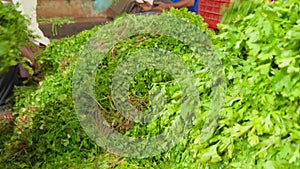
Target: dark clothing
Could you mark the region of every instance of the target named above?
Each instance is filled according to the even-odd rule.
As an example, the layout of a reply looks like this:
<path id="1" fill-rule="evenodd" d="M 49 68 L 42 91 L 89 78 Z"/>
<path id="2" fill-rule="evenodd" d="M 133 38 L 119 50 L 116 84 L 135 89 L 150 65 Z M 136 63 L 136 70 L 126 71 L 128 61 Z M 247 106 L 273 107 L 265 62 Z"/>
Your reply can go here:
<path id="1" fill-rule="evenodd" d="M 118 0 L 118 2 L 111 5 L 108 11 L 108 19 L 114 20 L 113 19 L 123 13 L 124 13 L 134 14 L 143 13 L 142 8 L 139 3 L 134 0 Z M 197 15 L 198 13 L 198 5 L 200 0 L 195 0 L 194 6 L 188 8 L 188 10 L 196 13 Z M 156 2 L 171 3 L 179 2 L 181 0 L 154 0 L 154 4 Z"/>
<path id="2" fill-rule="evenodd" d="M 173 3 L 173 1 L 171 0 L 154 0 L 154 3 L 157 2 L 169 3 Z"/>
<path id="3" fill-rule="evenodd" d="M 15 85 L 17 85 L 21 84 L 21 82 L 18 78 L 18 76 L 19 70 L 18 65 L 13 66 L 9 67 L 9 70 L 1 74 L 0 75 L 0 107 L 4 106 L 5 103 L 7 99 L 13 95 L 13 89 Z"/>
<path id="4" fill-rule="evenodd" d="M 143 12 L 142 9 L 142 8 L 139 3 L 138 3 L 134 0 L 118 0 L 118 2 L 111 5 L 109 9 L 108 16 L 108 18 L 113 19 L 123 13 L 135 14 Z M 172 0 L 154 0 L 154 2 L 160 2 L 169 3 L 173 3 Z"/>
<path id="5" fill-rule="evenodd" d="M 127 13 L 132 14 L 141 12 L 142 10 L 141 6 L 134 0 L 118 0 L 118 2 L 113 4 L 109 7 L 108 18 L 114 19 L 116 17 L 123 13 Z"/>
<path id="6" fill-rule="evenodd" d="M 18 64 L 14 66 L 10 66 L 6 72 L 0 73 L 0 110 L 5 108 L 10 105 L 6 105 L 7 99 L 13 96 L 13 90 L 14 86 L 18 85 L 18 86 L 22 85 L 22 81 L 27 79 L 31 76 L 29 73 L 29 71 L 20 64 Z M 36 62 L 32 52 L 28 46 L 26 46 L 21 49 L 22 56 L 28 59 L 33 63 L 27 63 L 27 66 L 29 66 L 33 69 L 34 73 L 37 67 Z"/>

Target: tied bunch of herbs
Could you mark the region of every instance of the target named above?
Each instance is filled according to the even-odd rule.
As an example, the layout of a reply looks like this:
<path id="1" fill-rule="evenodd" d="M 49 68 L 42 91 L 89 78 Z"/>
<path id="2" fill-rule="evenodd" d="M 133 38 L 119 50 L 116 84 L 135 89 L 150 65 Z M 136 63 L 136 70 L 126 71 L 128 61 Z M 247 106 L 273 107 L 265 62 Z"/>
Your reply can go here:
<path id="1" fill-rule="evenodd" d="M 27 26 L 28 22 L 21 13 L 16 10 L 16 6 L 9 4 L 4 5 L 1 1 L 0 4 L 0 73 L 2 73 L 8 69 L 8 67 L 15 65 L 20 62 L 20 49 L 24 46 L 28 39 L 30 34 L 28 30 L 27 31 Z"/>

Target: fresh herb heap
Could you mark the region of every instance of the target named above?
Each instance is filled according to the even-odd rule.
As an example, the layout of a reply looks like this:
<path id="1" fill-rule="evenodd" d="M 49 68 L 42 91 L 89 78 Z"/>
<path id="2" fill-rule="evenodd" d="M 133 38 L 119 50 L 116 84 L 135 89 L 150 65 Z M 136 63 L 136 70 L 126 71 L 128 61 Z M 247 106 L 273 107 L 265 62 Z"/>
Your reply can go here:
<path id="1" fill-rule="evenodd" d="M 222 62 L 226 69 L 228 82 L 227 103 L 222 114 L 222 119 L 219 124 L 219 128 L 214 137 L 210 142 L 210 147 L 214 152 L 215 157 L 219 156 L 221 165 L 222 164 L 228 168 L 299 168 L 300 164 L 300 147 L 299 143 L 300 137 L 300 115 L 300 78 L 299 74 L 300 66 L 300 17 L 300 1 L 296 0 L 288 0 L 262 4 L 246 17 L 238 18 L 234 23 L 220 25 L 221 30 L 215 41 L 217 47 L 225 56 Z M 211 161 L 216 160 L 212 157 Z"/>
<path id="2" fill-rule="evenodd" d="M 234 22 L 227 24 L 220 24 L 220 33 L 213 40 L 216 49 L 221 53 L 222 61 L 226 72 L 227 82 L 226 103 L 222 113 L 219 125 L 212 138 L 203 144 L 200 143 L 201 132 L 198 125 L 190 132 L 190 137 L 171 150 L 159 156 L 141 160 L 127 159 L 118 166 L 122 168 L 138 168 L 142 166 L 149 168 L 260 168 L 300 168 L 300 122 L 300 78 L 299 74 L 300 66 L 300 17 L 300 1 L 294 0 L 270 3 L 263 3 L 245 17 L 236 17 Z M 242 16 L 245 12 L 241 10 L 241 14 L 233 14 Z M 158 125 L 155 130 L 162 126 Z"/>
<path id="3" fill-rule="evenodd" d="M 97 160 L 97 155 L 101 155 L 100 149 L 89 138 L 82 129 L 77 119 L 72 99 L 72 84 L 73 70 L 80 52 L 84 49 L 84 45 L 99 27 L 97 27 L 91 30 L 83 32 L 75 36 L 51 43 L 46 49 L 40 59 L 41 71 L 45 72 L 44 78 L 40 83 L 37 90 L 30 90 L 26 87 L 17 88 L 15 109 L 18 113 L 18 121 L 16 130 L 13 137 L 6 144 L 7 146 L 5 155 L 0 158 L 1 163 L 7 164 L 7 166 L 46 167 L 72 167 L 76 166 L 85 167 L 90 167 L 94 165 L 88 161 Z M 145 48 L 151 48 L 158 46 L 174 52 L 183 57 L 189 62 L 195 61 L 194 59 L 189 61 L 189 56 L 192 55 L 191 50 L 177 40 L 157 35 L 142 35 L 127 39 L 116 45 L 114 52 L 110 53 L 107 57 L 124 57 L 133 52 Z M 152 87 L 152 80 L 159 81 L 165 78 L 172 80 L 168 77 L 164 77 L 162 72 L 152 71 L 148 72 L 148 76 L 141 74 L 135 78 L 138 84 L 131 86 L 132 94 L 138 98 L 136 104 L 144 103 L 142 97 L 148 94 L 148 89 Z M 101 77 L 109 76 L 114 67 L 109 68 L 108 66 L 113 64 L 112 60 L 108 61 L 107 66 L 99 67 L 99 84 L 96 89 L 99 94 L 98 100 L 102 103 L 103 107 L 112 109 L 113 104 L 100 97 L 107 96 L 107 85 L 106 81 L 110 80 L 101 81 Z M 108 111 L 106 116 L 111 118 L 106 120 L 114 126 L 119 126 L 118 130 L 125 132 L 129 127 L 120 116 L 112 111 Z M 196 24 L 204 31 L 208 30 L 203 28 L 203 19 L 183 9 L 182 12 L 187 14 L 186 20 Z M 175 85 L 173 93 L 179 89 Z M 180 12 L 176 10 L 170 11 L 179 14 Z M 193 69 L 202 69 L 195 67 L 198 65 L 193 65 Z M 11 160 L 11 156 L 17 157 Z M 160 131 L 153 131 L 154 134 Z M 141 39 L 146 38 L 142 42 Z M 135 41 L 139 41 L 138 45 Z M 164 123 L 169 123 L 168 120 Z"/>
<path id="4" fill-rule="evenodd" d="M 265 3 L 259 6 L 245 17 L 237 17 L 234 22 L 220 24 L 220 34 L 216 36 L 209 31 L 203 22 L 202 18 L 184 10 L 171 10 L 170 13 L 183 18 L 203 30 L 212 41 L 219 55 L 225 69 L 227 80 L 226 102 L 219 121 L 217 129 L 212 137 L 201 145 L 200 141 L 202 125 L 205 120 L 205 116 L 200 116 L 195 120 L 195 125 L 184 140 L 166 153 L 150 158 L 140 160 L 127 158 L 123 159 L 101 151 L 82 129 L 77 119 L 72 100 L 72 83 L 73 71 L 79 54 L 87 40 L 98 28 L 52 43 L 45 51 L 41 61 L 46 72 L 45 78 L 40 82 L 38 89 L 30 92 L 22 87 L 17 90 L 15 109 L 19 115 L 16 129 L 12 138 L 6 142 L 5 154 L 0 157 L 0 163 L 9 168 L 25 167 L 30 168 L 127 168 L 296 168 L 300 168 L 300 122 L 300 78 L 299 74 L 300 66 L 300 18 L 300 2 L 296 0 L 290 0 L 285 2 Z M 167 114 L 159 119 L 144 125 L 129 123 L 114 112 L 114 108 L 109 99 L 104 97 L 109 95 L 110 75 L 115 63 L 112 57 L 117 58 L 125 57 L 134 52 L 146 48 L 161 47 L 173 52 L 186 61 L 190 67 L 199 72 L 205 69 L 199 60 L 195 60 L 190 49 L 178 40 L 158 35 L 142 35 L 127 39 L 117 44 L 108 55 L 97 75 L 96 91 L 102 93 L 97 98 L 107 111 L 108 122 L 126 135 L 147 137 L 159 134 L 166 126 L 170 125 L 178 110 L 177 103 L 173 108 L 175 114 Z M 172 96 L 178 92 L 178 87 L 172 84 L 172 78 L 159 71 L 149 70 L 137 75 L 130 89 L 134 104 L 142 109 L 148 106 L 147 93 L 155 87 L 156 80 L 160 79 L 166 90 L 167 98 L 175 100 Z M 205 74 L 199 76 L 202 80 L 199 88 L 201 105 L 200 111 L 204 114 L 208 112 L 210 99 L 209 92 L 211 81 Z"/>
<path id="5" fill-rule="evenodd" d="M 15 65 L 20 61 L 20 51 L 21 47 L 23 47 L 27 41 L 29 37 L 29 31 L 27 30 L 27 26 L 28 22 L 27 21 L 21 13 L 17 11 L 15 6 L 10 4 L 8 4 L 4 5 L 1 1 L 0 4 L 0 74 L 4 72 L 5 71 L 7 71 L 8 67 Z"/>
<path id="6" fill-rule="evenodd" d="M 42 167 L 49 168 L 71 168 L 76 166 L 82 168 L 93 166 L 89 161 L 94 158 L 94 154 L 99 154 L 100 150 L 88 137 L 81 128 L 76 116 L 72 100 L 72 80 L 74 65 L 79 54 L 87 40 L 99 27 L 95 27 L 94 29 L 82 32 L 75 36 L 69 38 L 65 38 L 59 41 L 53 41 L 43 52 L 39 60 L 41 71 L 44 75 L 37 87 L 30 87 L 24 86 L 16 88 L 15 95 L 16 102 L 14 110 L 19 113 L 16 120 L 17 123 L 14 134 L 6 143 L 5 154 L 0 159 L 3 168 L 17 168 L 24 167 L 31 168 L 35 167 L 38 168 Z M 85 163 L 83 159 L 86 159 Z"/>

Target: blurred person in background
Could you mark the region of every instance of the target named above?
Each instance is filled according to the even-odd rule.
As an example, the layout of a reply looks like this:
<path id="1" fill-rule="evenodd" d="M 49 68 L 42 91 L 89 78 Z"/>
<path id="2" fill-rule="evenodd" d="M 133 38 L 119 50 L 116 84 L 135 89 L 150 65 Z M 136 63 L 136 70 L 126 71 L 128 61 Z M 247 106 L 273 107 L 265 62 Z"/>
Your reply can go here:
<path id="1" fill-rule="evenodd" d="M 34 36 L 34 38 L 30 38 L 30 41 L 34 43 L 36 45 L 40 47 L 44 47 L 50 44 L 50 42 L 48 38 L 44 36 L 43 32 L 40 30 L 39 25 L 37 21 L 37 11 L 36 13 L 37 5 L 37 0 L 1 0 L 3 4 L 13 3 L 15 5 L 19 4 L 17 10 L 21 12 L 21 14 L 25 16 L 29 21 L 28 30 L 30 30 Z"/>
<path id="2" fill-rule="evenodd" d="M 22 85 L 22 81 L 28 79 L 31 75 L 28 70 L 24 68 L 21 64 L 17 64 L 9 67 L 7 71 L 0 73 L 0 119 L 4 118 L 5 119 L 9 120 L 13 119 L 12 110 L 12 104 L 9 100 L 13 95 L 13 90 L 16 85 Z M 28 26 L 28 30 L 31 31 L 35 38 L 30 38 L 29 40 L 39 47 L 44 47 L 50 44 L 49 38 L 45 37 L 41 30 L 39 29 L 38 24 L 36 18 L 36 10 L 37 0 L 0 0 L 4 4 L 14 3 L 12 4 L 17 5 L 19 2 L 19 7 L 16 9 L 23 15 L 27 18 L 30 22 Z M 32 62 L 26 64 L 33 69 L 34 73 L 37 67 L 36 62 L 32 50 L 27 46 L 21 47 L 21 57 L 25 57 Z"/>
<path id="3" fill-rule="evenodd" d="M 50 44 L 50 42 L 48 38 L 44 36 L 43 32 L 40 29 L 37 20 L 37 11 L 36 13 L 37 5 L 37 0 L 12 0 L 13 4 L 15 4 L 15 6 L 18 2 L 20 6 L 16 9 L 22 12 L 20 13 L 27 17 L 30 22 L 29 26 L 28 24 L 28 29 L 30 30 L 35 37 L 36 38 L 30 38 L 31 42 L 33 42 L 35 45 L 44 47 Z"/>
<path id="4" fill-rule="evenodd" d="M 172 0 L 174 1 L 170 0 L 154 0 L 154 4 L 156 4 L 158 8 L 166 10 L 169 10 L 171 7 L 176 8 L 183 8 L 188 7 L 186 8 L 193 7 L 195 3 L 195 0 Z"/>
<path id="5" fill-rule="evenodd" d="M 108 0 L 107 1 L 101 0 L 96 0 L 96 4 L 101 4 L 103 5 L 101 6 L 109 6 L 108 14 L 108 18 L 111 18 L 112 20 L 116 17 L 123 13 L 135 14 L 138 13 L 147 12 L 151 11 L 159 13 L 163 10 L 169 10 L 171 7 L 176 8 L 189 8 L 189 10 L 196 12 L 194 8 L 198 8 L 199 7 L 195 5 L 196 0 L 144 0 L 119 0 L 116 2 L 111 2 Z M 110 6 L 106 4 L 106 5 L 102 3 L 112 3 Z"/>

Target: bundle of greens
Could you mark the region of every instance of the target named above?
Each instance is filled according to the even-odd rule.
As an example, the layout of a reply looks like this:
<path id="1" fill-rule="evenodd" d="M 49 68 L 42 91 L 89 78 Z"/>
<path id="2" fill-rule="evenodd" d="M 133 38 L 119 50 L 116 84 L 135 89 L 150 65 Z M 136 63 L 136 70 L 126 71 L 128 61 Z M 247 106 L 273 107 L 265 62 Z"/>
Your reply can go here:
<path id="1" fill-rule="evenodd" d="M 29 37 L 29 30 L 28 32 L 27 27 L 28 21 L 21 14 L 21 13 L 17 11 L 15 6 L 11 4 L 8 4 L 4 5 L 1 1 L 0 3 L 0 73 L 4 72 L 5 71 L 11 66 L 16 65 L 20 59 L 20 51 L 21 47 L 23 47 L 27 41 Z"/>

